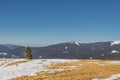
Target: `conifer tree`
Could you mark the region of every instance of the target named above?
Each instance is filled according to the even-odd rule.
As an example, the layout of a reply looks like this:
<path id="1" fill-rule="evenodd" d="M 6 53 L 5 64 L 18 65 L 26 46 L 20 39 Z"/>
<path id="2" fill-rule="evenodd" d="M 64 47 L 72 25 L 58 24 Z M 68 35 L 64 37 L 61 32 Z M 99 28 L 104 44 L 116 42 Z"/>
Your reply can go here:
<path id="1" fill-rule="evenodd" d="M 31 53 L 32 51 L 30 47 L 27 47 L 24 55 L 27 59 L 32 59 L 32 54 Z"/>

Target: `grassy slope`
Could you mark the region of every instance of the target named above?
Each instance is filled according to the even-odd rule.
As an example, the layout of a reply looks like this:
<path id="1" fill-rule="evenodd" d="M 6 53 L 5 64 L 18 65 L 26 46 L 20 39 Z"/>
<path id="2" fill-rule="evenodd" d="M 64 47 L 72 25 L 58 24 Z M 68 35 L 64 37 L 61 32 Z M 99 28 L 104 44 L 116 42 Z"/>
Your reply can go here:
<path id="1" fill-rule="evenodd" d="M 36 74 L 38 75 L 32 76 L 26 76 L 18 77 L 12 80 L 90 80 L 94 78 L 105 78 L 109 77 L 113 74 L 115 74 L 120 73 L 120 65 L 118 65 L 108 64 L 106 63 L 110 61 L 96 60 L 81 60 L 83 61 L 73 62 L 68 63 L 70 62 L 63 63 L 53 64 L 47 68 L 52 69 L 58 69 L 62 68 L 66 69 L 63 71 L 54 73 L 40 72 Z M 66 67 L 67 66 L 76 66 L 76 67 L 72 69 L 69 68 L 63 68 Z"/>

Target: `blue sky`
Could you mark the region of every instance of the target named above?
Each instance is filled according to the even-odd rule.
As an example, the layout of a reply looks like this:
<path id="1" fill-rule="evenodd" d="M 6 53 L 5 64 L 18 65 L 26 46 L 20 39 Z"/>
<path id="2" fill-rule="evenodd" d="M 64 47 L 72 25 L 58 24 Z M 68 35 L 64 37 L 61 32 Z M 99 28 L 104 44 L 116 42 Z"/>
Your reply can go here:
<path id="1" fill-rule="evenodd" d="M 120 40 L 120 0 L 0 0 L 0 44 L 5 43 L 25 45 L 38 46 L 42 45 L 47 45 L 62 42 L 72 41 L 87 42 L 111 41 L 114 40 Z"/>

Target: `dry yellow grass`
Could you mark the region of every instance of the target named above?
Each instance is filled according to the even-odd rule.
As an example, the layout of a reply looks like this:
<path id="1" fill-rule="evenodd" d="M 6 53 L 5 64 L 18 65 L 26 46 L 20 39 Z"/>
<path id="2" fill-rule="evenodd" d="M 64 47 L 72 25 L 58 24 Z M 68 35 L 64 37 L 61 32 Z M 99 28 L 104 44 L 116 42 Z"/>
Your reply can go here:
<path id="1" fill-rule="evenodd" d="M 3 64 L 0 64 L 1 67 Z"/>
<path id="2" fill-rule="evenodd" d="M 21 63 L 25 63 L 31 61 L 29 60 L 26 59 L 26 60 L 17 61 L 13 62 L 7 64 L 7 66 L 17 65 Z"/>
<path id="3" fill-rule="evenodd" d="M 69 66 L 78 66 L 72 69 L 65 69 L 64 71 L 53 73 L 41 72 L 37 73 L 37 75 L 33 76 L 26 76 L 18 77 L 12 80 L 90 80 L 94 78 L 105 78 L 109 77 L 113 74 L 115 74 L 120 73 L 120 65 L 114 65 L 105 63 L 110 61 L 104 60 L 80 60 L 82 61 L 74 62 L 69 62 L 56 64 L 52 64 L 49 68 L 52 69 L 58 69 L 62 67 Z M 119 78 L 118 80 L 120 80 Z"/>

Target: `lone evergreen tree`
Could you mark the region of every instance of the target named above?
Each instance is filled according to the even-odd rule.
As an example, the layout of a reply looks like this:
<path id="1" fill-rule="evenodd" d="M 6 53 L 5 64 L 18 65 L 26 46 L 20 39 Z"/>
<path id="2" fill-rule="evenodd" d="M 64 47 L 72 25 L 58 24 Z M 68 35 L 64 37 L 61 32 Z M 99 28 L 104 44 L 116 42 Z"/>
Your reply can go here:
<path id="1" fill-rule="evenodd" d="M 30 47 L 27 47 L 24 55 L 27 59 L 32 59 L 32 54 L 31 53 L 32 51 Z"/>

